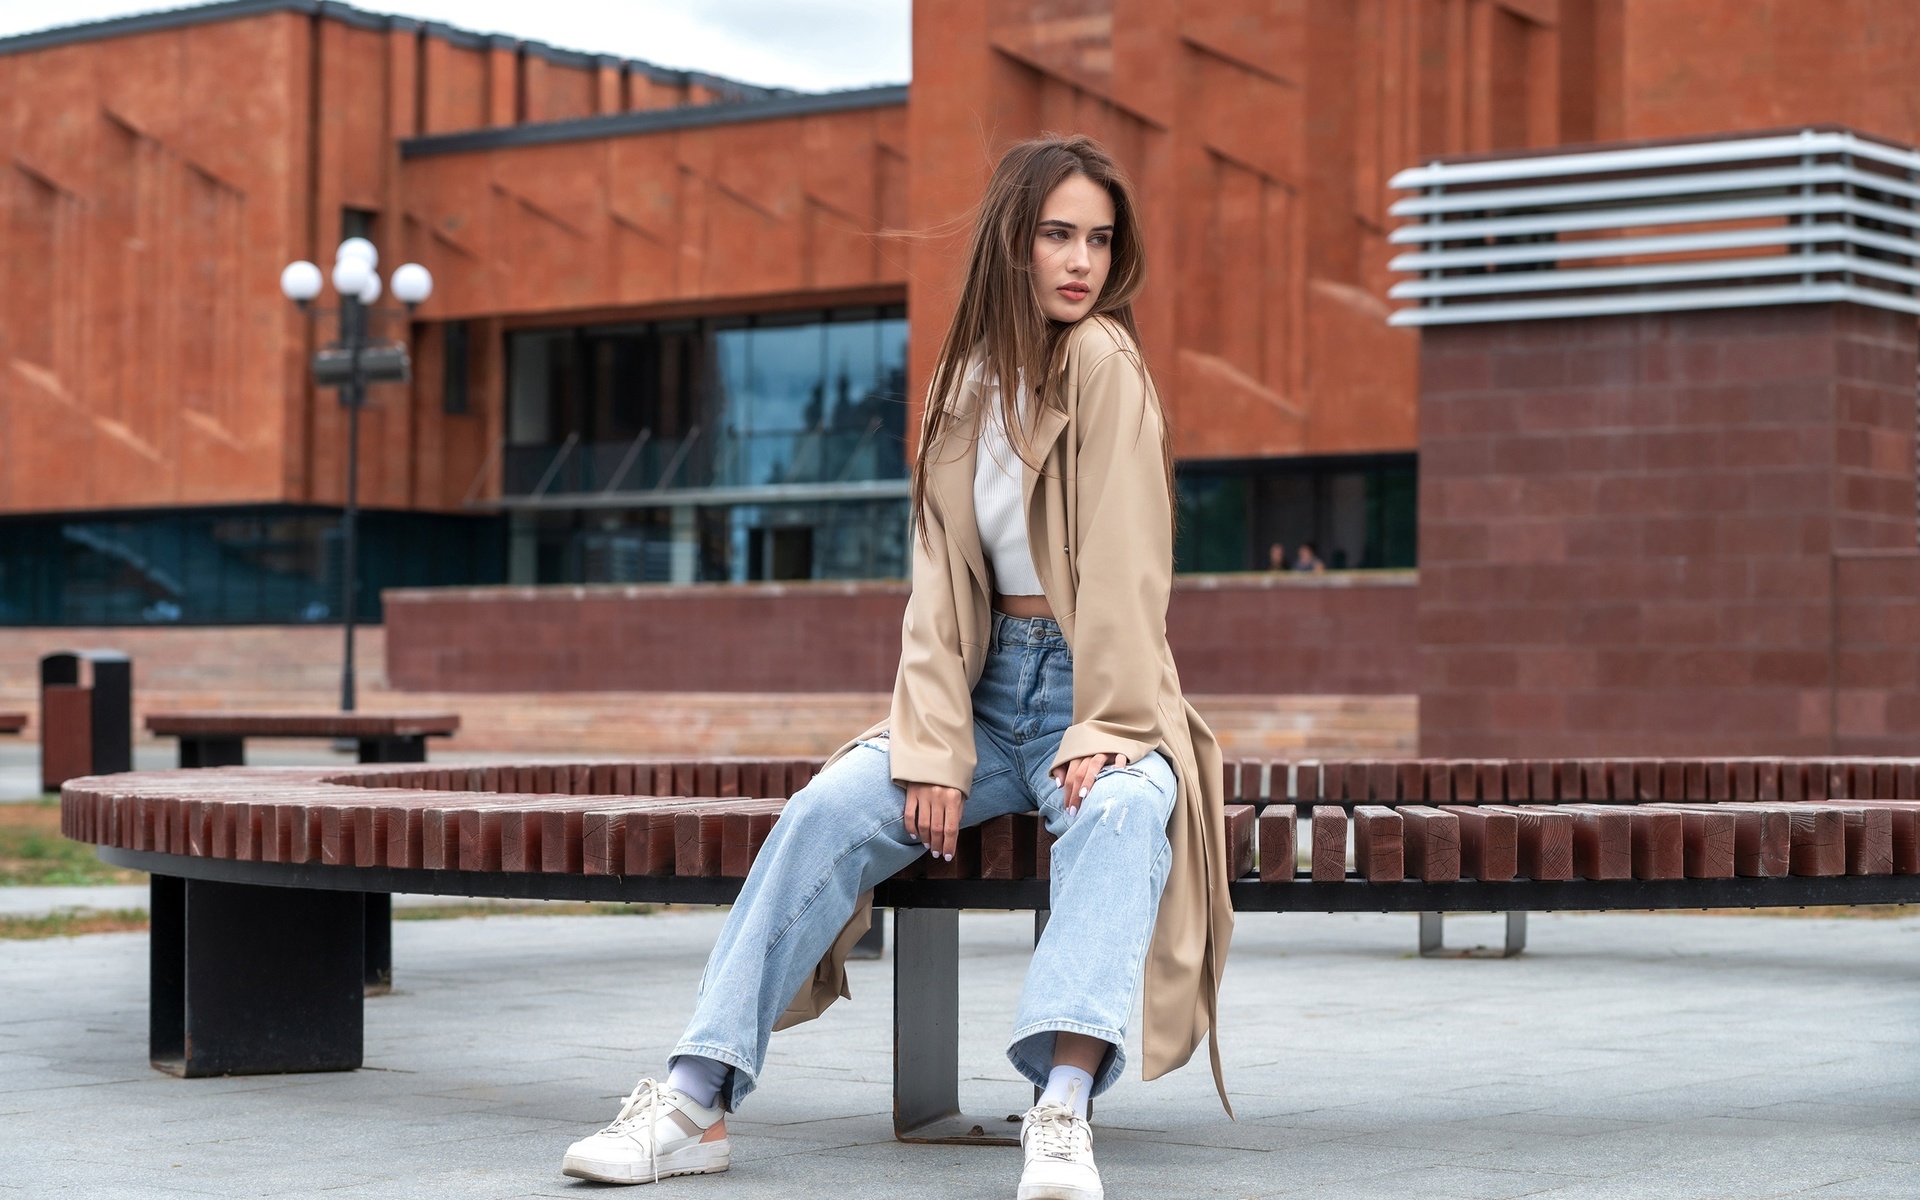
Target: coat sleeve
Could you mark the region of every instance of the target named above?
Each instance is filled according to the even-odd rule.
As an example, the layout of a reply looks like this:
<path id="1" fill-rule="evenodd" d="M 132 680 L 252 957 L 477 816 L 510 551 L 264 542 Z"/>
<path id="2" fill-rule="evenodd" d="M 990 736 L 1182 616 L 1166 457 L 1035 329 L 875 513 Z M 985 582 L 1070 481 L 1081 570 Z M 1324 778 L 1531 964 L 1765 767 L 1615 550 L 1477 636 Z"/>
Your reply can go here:
<path id="1" fill-rule="evenodd" d="M 976 764 L 972 708 L 955 597 L 957 588 L 968 585 L 965 564 L 953 562 L 946 535 L 936 514 L 928 512 L 926 530 L 913 532 L 912 586 L 903 623 L 901 653 L 892 700 L 889 728 L 891 775 L 896 784 L 931 783 L 969 792 Z"/>
<path id="2" fill-rule="evenodd" d="M 1120 753 L 1135 762 L 1164 741 L 1159 705 L 1166 640 L 1166 615 L 1172 580 L 1172 516 L 1162 455 L 1162 415 L 1137 359 L 1127 350 L 1108 353 L 1092 367 L 1080 388 L 1077 419 L 1077 505 L 1075 515 L 1074 722 L 1064 735 L 1053 765 L 1096 753 Z"/>

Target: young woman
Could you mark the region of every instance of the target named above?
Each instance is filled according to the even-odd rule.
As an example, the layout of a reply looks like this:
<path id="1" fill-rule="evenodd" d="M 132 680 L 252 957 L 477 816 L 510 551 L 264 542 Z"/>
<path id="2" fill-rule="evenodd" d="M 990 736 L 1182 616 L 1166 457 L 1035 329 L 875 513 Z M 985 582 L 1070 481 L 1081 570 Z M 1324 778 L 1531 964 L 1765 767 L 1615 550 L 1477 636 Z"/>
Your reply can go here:
<path id="1" fill-rule="evenodd" d="M 915 469 L 912 586 L 890 719 L 847 746 L 790 803 L 764 846 L 711 954 L 694 1011 L 663 1083 L 642 1079 L 608 1128 L 568 1148 L 566 1175 L 625 1184 L 728 1169 L 725 1117 L 756 1086 L 772 1030 L 815 1016 L 844 991 L 844 954 L 869 923 L 871 889 L 925 853 L 951 860 L 960 830 L 1003 814 L 1039 810 L 1053 835 L 1049 924 L 1034 953 L 1007 1052 L 1014 1066 L 1046 1092 L 1024 1119 L 1020 1200 L 1101 1200 L 1086 1105 L 1122 1075 L 1127 1020 L 1144 973 L 1144 1074 L 1149 1079 L 1181 1066 L 1216 1025 L 1217 991 L 1231 929 L 1217 744 L 1182 696 L 1164 628 L 1172 574 L 1172 475 L 1164 417 L 1137 345 L 1131 304 L 1144 282 L 1139 217 L 1131 188 L 1109 156 L 1087 137 L 1046 137 L 1016 145 L 1001 159 L 982 204 L 961 299 L 934 372 Z M 1216 1037 L 1211 1039 L 1215 1080 L 1225 1104 Z"/>

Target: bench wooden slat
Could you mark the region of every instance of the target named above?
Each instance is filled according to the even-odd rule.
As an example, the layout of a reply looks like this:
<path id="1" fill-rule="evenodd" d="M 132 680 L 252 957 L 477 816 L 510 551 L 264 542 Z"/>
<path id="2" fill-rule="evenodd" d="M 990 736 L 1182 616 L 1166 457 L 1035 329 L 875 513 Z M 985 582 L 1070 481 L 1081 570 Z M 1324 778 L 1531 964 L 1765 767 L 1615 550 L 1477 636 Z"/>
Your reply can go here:
<path id="1" fill-rule="evenodd" d="M 1617 880 L 1633 878 L 1631 816 L 1628 807 L 1582 803 L 1561 806 L 1573 819 L 1574 870 L 1576 877 L 1597 880 Z"/>
<path id="2" fill-rule="evenodd" d="M 1032 813 L 1004 814 L 981 825 L 981 878 L 1007 880 L 1028 878 L 1034 865 L 1037 815 Z"/>
<path id="3" fill-rule="evenodd" d="M 1356 871 L 1369 882 L 1401 881 L 1405 877 L 1404 824 L 1400 814 L 1392 808 L 1378 805 L 1361 805 L 1352 810 Z"/>
<path id="4" fill-rule="evenodd" d="M 1258 845 L 1260 876 L 1264 882 L 1292 881 L 1297 871 L 1297 806 L 1293 804 L 1272 803 L 1261 813 L 1258 823 Z"/>
<path id="5" fill-rule="evenodd" d="M 1255 827 L 1257 811 L 1254 805 L 1236 804 L 1226 806 L 1224 815 L 1230 879 L 1240 879 L 1253 874 L 1256 860 Z"/>
<path id="6" fill-rule="evenodd" d="M 937 860 L 927 857 L 920 860 L 926 863 L 925 877 L 932 879 L 979 879 L 981 856 L 981 829 L 978 825 L 960 830 L 953 858 Z"/>
<path id="7" fill-rule="evenodd" d="M 1460 818 L 1438 808 L 1421 805 L 1404 805 L 1397 810 L 1404 823 L 1405 864 L 1407 877 L 1430 883 L 1457 881 L 1460 877 Z"/>
<path id="8" fill-rule="evenodd" d="M 1342 882 L 1346 877 L 1347 821 L 1345 810 L 1337 805 L 1314 805 L 1311 815 L 1311 833 L 1312 837 L 1310 877 L 1315 882 Z"/>
<path id="9" fill-rule="evenodd" d="M 1639 879 L 1677 879 L 1685 877 L 1685 853 L 1684 820 L 1679 812 L 1649 804 L 1630 807 L 1633 877 Z M 1679 779 L 1674 790 L 1684 790 L 1684 779 Z"/>
<path id="10" fill-rule="evenodd" d="M 1790 804 L 1790 867 L 1792 875 L 1811 876 L 1837 876 L 1846 874 L 1846 834 L 1844 813 L 1839 809 L 1802 803 Z"/>
<path id="11" fill-rule="evenodd" d="M 1534 880 L 1571 880 L 1574 876 L 1574 857 L 1573 853 L 1574 821 L 1570 814 L 1547 808 L 1498 807 L 1489 811 L 1510 813 L 1516 818 L 1515 875 Z"/>
<path id="12" fill-rule="evenodd" d="M 1441 811 L 1454 815 L 1460 823 L 1460 874 L 1462 878 L 1492 881 L 1512 880 L 1518 870 L 1519 819 L 1510 811 L 1500 806 L 1441 806 Z"/>

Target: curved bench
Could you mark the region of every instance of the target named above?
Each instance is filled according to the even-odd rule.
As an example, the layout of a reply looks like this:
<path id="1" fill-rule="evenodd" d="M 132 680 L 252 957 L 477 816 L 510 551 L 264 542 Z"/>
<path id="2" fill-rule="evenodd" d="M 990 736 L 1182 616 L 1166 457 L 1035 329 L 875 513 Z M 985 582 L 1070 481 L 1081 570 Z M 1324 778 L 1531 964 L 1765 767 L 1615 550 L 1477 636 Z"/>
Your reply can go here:
<path id="1" fill-rule="evenodd" d="M 151 1056 L 156 1066 L 183 1076 L 356 1068 L 361 1062 L 364 894 L 392 892 L 700 904 L 729 904 L 785 801 L 815 774 L 819 760 L 707 759 L 438 767 L 248 768 L 136 773 L 75 779 L 63 787 L 62 833 L 97 845 L 102 860 L 152 873 Z M 1232 762 L 1225 765 L 1233 903 L 1238 910 L 1422 913 L 1422 949 L 1438 949 L 1441 912 L 1508 911 L 1511 953 L 1523 939 L 1525 911 L 1869 904 L 1920 901 L 1920 759 Z M 953 862 L 921 862 L 876 889 L 875 904 L 895 909 L 896 1134 L 912 1140 L 996 1140 L 957 1113 L 957 911 L 962 908 L 1033 909 L 1044 926 L 1050 839 L 1035 815 L 1025 813 L 969 829 Z M 1303 817 L 1309 832 L 1303 871 L 1295 835 Z"/>

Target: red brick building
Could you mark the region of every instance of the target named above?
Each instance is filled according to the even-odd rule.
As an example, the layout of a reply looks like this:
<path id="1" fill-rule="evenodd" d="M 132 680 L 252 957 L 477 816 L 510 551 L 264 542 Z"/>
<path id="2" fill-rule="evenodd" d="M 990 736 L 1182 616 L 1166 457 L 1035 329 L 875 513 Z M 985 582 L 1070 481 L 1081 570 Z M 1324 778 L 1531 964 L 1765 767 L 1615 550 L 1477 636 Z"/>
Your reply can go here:
<path id="1" fill-rule="evenodd" d="M 380 319 L 412 345 L 414 381 L 375 389 L 360 490 L 370 507 L 368 610 L 380 585 L 465 582 L 627 582 L 890 577 L 902 569 L 906 436 L 950 300 L 965 220 L 999 147 L 1040 130 L 1086 130 L 1111 144 L 1141 183 L 1153 277 L 1141 315 L 1175 431 L 1185 509 L 1182 567 L 1210 571 L 1263 568 L 1268 546 L 1310 540 L 1337 566 L 1413 565 L 1416 451 L 1457 449 L 1453 375 L 1422 382 L 1422 335 L 1389 322 L 1395 172 L 1443 157 L 1836 122 L 1905 144 L 1920 142 L 1920 10 L 1902 0 L 1857 0 L 1845 16 L 1798 0 L 917 0 L 912 87 L 795 95 L 305 0 L 241 0 L 0 41 L 0 134 L 8 153 L 0 387 L 0 624 L 330 620 L 333 523 L 344 485 L 342 410 L 306 373 L 318 329 L 278 296 L 279 268 L 364 232 L 388 266 L 413 259 L 434 271 L 436 294 L 412 316 L 383 300 Z M 1583 685 L 1572 660 L 1431 651 L 1417 670 L 1412 634 L 1341 678 L 1421 681 L 1436 719 L 1481 729 L 1502 690 L 1513 737 L 1548 710 L 1565 726 L 1587 718 L 1527 698 Z M 1768 720 L 1824 737 L 1818 686 L 1791 682 Z M 1422 530 L 1513 516 L 1471 509 L 1471 484 L 1449 478 Z M 1315 691 L 1313 673 L 1276 670 L 1339 633 L 1322 623 L 1250 674 Z M 1414 628 L 1403 576 L 1364 632 Z M 1427 368 L 1474 356 L 1471 333 L 1428 334 Z M 1421 586 L 1421 634 L 1446 624 L 1448 591 Z M 1196 632 L 1259 620 L 1243 596 L 1226 619 L 1181 618 Z M 1247 660 L 1213 647 L 1233 691 L 1252 687 Z M 1893 336 L 1833 317 L 1833 345 Z M 1306 592 L 1269 586 L 1258 593 L 1283 616 Z M 1444 542 L 1435 580 L 1456 578 L 1458 542 Z"/>

